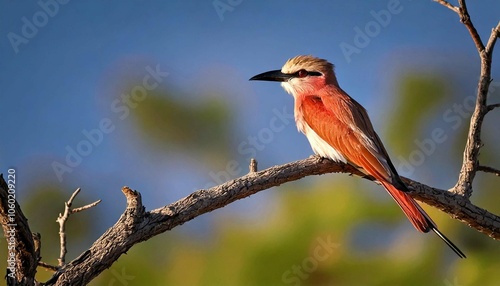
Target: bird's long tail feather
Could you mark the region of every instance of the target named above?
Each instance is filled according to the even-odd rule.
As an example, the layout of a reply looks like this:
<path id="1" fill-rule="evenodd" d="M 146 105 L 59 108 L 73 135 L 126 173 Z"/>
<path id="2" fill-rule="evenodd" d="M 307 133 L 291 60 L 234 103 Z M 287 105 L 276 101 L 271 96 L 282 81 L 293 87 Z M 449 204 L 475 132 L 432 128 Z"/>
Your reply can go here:
<path id="1" fill-rule="evenodd" d="M 397 189 L 390 183 L 382 182 L 382 184 L 392 197 L 397 203 L 403 211 L 413 225 L 418 231 L 426 233 L 432 230 L 461 258 L 466 258 L 465 254 L 452 242 L 443 234 L 439 231 L 436 224 L 432 221 L 428 215 L 417 203 L 417 202 L 406 193 Z"/>

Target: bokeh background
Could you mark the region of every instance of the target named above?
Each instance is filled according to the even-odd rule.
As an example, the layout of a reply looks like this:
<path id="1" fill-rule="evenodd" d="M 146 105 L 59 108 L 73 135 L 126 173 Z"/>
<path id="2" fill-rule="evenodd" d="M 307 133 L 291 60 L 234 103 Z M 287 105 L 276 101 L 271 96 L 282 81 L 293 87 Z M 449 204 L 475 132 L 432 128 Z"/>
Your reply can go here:
<path id="1" fill-rule="evenodd" d="M 305 137 L 297 132 L 292 116 L 293 100 L 275 83 L 247 81 L 257 73 L 280 68 L 289 57 L 308 53 L 334 62 L 341 87 L 366 107 L 400 174 L 436 187 L 452 188 L 457 178 L 479 73 L 479 59 L 471 38 L 455 13 L 431 1 L 256 1 L 234 0 L 196 1 L 0 1 L 0 72 L 2 131 L 0 143 L 0 172 L 5 175 L 10 167 L 17 171 L 17 197 L 34 232 L 42 233 L 42 261 L 56 265 L 59 251 L 58 226 L 54 220 L 75 188 L 83 188 L 74 206 L 102 199 L 101 205 L 71 217 L 68 223 L 68 260 L 75 258 L 119 218 L 126 204 L 120 189 L 124 184 L 141 192 L 148 211 L 173 202 L 200 188 L 206 188 L 247 173 L 250 157 L 258 159 L 260 169 L 308 157 L 312 152 Z M 500 244 L 431 207 L 424 206 L 440 227 L 469 257 L 461 261 L 437 237 L 417 233 L 387 194 L 376 184 L 342 174 L 311 177 L 268 190 L 201 217 L 138 245 L 90 284 L 100 285 L 494 285 L 499 282 Z M 485 41 L 500 18 L 500 1 L 490 0 L 469 2 L 470 17 Z M 498 178 L 481 173 L 477 176 L 472 201 L 494 213 L 500 213 Z M 499 167 L 499 112 L 490 112 L 484 126 L 481 163 Z M 500 102 L 500 66 L 497 60 L 493 66 L 490 102 Z M 39 268 L 38 278 L 44 282 L 52 273 Z M 0 255 L 6 257 L 5 240 L 0 241 Z M 0 268 L 5 268 L 5 259 L 0 259 Z"/>

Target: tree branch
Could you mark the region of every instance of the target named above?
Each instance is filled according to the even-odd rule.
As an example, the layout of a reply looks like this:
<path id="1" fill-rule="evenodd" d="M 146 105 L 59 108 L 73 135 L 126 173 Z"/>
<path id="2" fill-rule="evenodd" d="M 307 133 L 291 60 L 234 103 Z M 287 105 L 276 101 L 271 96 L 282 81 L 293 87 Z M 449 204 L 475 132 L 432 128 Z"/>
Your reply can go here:
<path id="1" fill-rule="evenodd" d="M 500 20 L 499 22 L 495 28 L 493 28 L 489 39 L 485 49 L 486 53 L 492 53 L 497 39 L 498 38 L 500 37 Z"/>
<path id="2" fill-rule="evenodd" d="M 0 220 L 7 243 L 8 253 L 7 263 L 8 263 L 6 278 L 8 285 L 34 285 L 37 265 L 40 258 L 39 253 L 39 249 L 35 245 L 34 236 L 38 238 L 39 234 L 32 234 L 29 227 L 28 221 L 24 215 L 16 199 L 15 189 L 9 186 L 16 186 L 11 181 L 15 182 L 15 174 L 12 178 L 10 173 L 8 177 L 9 184 L 7 184 L 3 177 L 3 174 L 0 174 Z"/>
<path id="3" fill-rule="evenodd" d="M 498 104 L 494 104 L 488 105 L 488 106 L 487 108 L 488 112 L 496 108 L 500 107 L 500 103 L 496 103 Z"/>
<path id="4" fill-rule="evenodd" d="M 436 2 L 444 6 L 457 13 L 459 13 L 459 8 L 455 6 L 444 0 L 433 0 Z"/>
<path id="5" fill-rule="evenodd" d="M 363 176 L 358 170 L 349 165 L 314 156 L 309 158 L 251 173 L 207 190 L 199 190 L 182 199 L 169 205 L 146 212 L 141 202 L 141 194 L 125 186 L 122 190 L 127 199 L 127 208 L 115 225 L 110 228 L 86 251 L 78 258 L 59 269 L 45 285 L 82 285 L 87 283 L 113 264 L 120 256 L 128 251 L 133 245 L 178 226 L 203 214 L 225 206 L 235 201 L 249 196 L 264 190 L 311 175 L 318 175 L 330 173 L 350 173 L 356 175 Z M 500 239 L 500 217 L 474 205 L 469 200 L 464 200 L 462 196 L 447 191 L 434 188 L 408 179 L 404 179 L 410 188 L 413 197 L 438 208 L 475 229 L 495 239 Z M 363 177 L 368 180 L 372 178 Z"/>
<path id="6" fill-rule="evenodd" d="M 483 171 L 483 172 L 495 174 L 496 176 L 500 176 L 500 170 L 491 167 L 485 166 L 479 165 L 481 166 L 478 166 L 478 171 Z"/>
<path id="7" fill-rule="evenodd" d="M 56 271 L 60 268 L 58 267 L 41 261 L 37 264 L 40 266 L 49 270 L 54 271 Z"/>
<path id="8" fill-rule="evenodd" d="M 58 261 L 58 266 L 63 266 L 65 263 L 65 256 L 67 252 L 66 243 L 66 235 L 65 228 L 66 222 L 70 215 L 90 208 L 95 206 L 101 202 L 101 200 L 96 201 L 92 203 L 82 207 L 71 209 L 73 201 L 78 194 L 81 190 L 79 187 L 71 196 L 67 202 L 65 202 L 65 208 L 64 213 L 59 215 L 56 221 L 59 223 L 60 229 L 59 227 L 60 243 L 60 255 Z"/>
<path id="9" fill-rule="evenodd" d="M 482 41 L 479 35 L 470 18 L 466 4 L 465 0 L 459 0 L 459 11 L 458 13 L 460 17 L 460 21 L 464 24 L 467 29 L 479 52 L 481 52 L 484 50 L 484 46 Z"/>
<path id="10" fill-rule="evenodd" d="M 487 96 L 489 87 L 491 80 L 491 69 L 493 49 L 500 31 L 500 23 L 493 29 L 487 44 L 486 49 L 483 43 L 469 16 L 465 0 L 459 0 L 459 7 L 455 7 L 446 1 L 437 0 L 435 1 L 454 11 L 459 15 L 461 21 L 465 26 L 469 32 L 479 54 L 481 61 L 481 69 L 476 98 L 475 110 L 472 115 L 466 144 L 463 156 L 463 161 L 458 180 L 452 190 L 455 193 L 461 195 L 468 201 L 473 192 L 472 185 L 475 175 L 478 170 L 479 164 L 478 158 L 480 149 L 483 145 L 481 139 L 481 130 L 483 121 L 485 116 L 492 107 L 487 105 Z"/>

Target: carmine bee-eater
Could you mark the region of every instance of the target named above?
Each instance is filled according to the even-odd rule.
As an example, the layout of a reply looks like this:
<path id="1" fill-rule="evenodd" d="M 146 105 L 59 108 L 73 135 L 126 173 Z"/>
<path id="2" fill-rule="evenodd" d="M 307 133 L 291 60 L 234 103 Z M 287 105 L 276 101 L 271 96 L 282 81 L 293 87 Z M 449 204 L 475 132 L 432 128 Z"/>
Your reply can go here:
<path id="1" fill-rule="evenodd" d="M 466 257 L 460 249 L 438 230 L 436 225 L 419 205 L 408 194 L 409 190 L 399 176 L 386 151 L 380 139 L 374 130 L 371 122 L 365 109 L 356 101 L 340 88 L 333 70 L 333 65 L 325 60 L 310 56 L 298 56 L 288 60 L 281 70 L 275 70 L 259 74 L 249 80 L 275 81 L 280 82 L 283 88 L 294 97 L 294 115 L 298 129 L 305 134 L 314 152 L 323 157 L 336 161 L 350 164 L 362 172 L 375 178 L 390 194 L 416 229 L 421 232 L 426 233 L 432 230 L 461 258 Z"/>

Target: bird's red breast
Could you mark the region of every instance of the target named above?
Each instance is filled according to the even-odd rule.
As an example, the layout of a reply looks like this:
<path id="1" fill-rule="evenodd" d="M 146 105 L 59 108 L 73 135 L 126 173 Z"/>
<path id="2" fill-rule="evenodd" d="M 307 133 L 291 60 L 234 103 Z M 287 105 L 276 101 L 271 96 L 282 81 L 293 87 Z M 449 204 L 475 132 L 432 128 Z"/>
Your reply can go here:
<path id="1" fill-rule="evenodd" d="M 357 167 L 363 172 L 372 176 L 384 186 L 391 196 L 398 204 L 417 230 L 427 233 L 433 225 L 431 220 L 412 198 L 406 193 L 407 189 L 400 180 L 379 137 L 375 132 L 364 108 L 341 89 L 333 85 L 318 91 L 312 95 L 296 95 L 295 110 L 296 120 L 299 128 L 308 138 L 314 151 L 320 155 L 334 160 L 347 162 Z"/>

